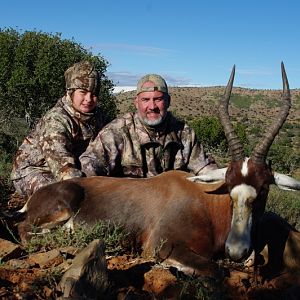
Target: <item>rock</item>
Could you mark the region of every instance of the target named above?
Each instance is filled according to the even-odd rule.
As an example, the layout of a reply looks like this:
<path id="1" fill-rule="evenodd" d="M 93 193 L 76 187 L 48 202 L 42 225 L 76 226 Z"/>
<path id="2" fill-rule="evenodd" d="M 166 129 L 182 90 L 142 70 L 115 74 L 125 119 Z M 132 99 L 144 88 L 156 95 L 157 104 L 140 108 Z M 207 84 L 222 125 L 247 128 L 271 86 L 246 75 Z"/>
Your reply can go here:
<path id="1" fill-rule="evenodd" d="M 20 255 L 22 251 L 21 247 L 18 245 L 6 240 L 0 238 L 0 257 L 1 261 L 6 261 L 13 258 L 18 258 Z"/>
<path id="2" fill-rule="evenodd" d="M 70 259 L 66 260 L 65 259 L 62 263 L 57 266 L 57 270 L 59 270 L 63 273 L 64 273 L 70 268 L 72 264 L 72 260 Z"/>
<path id="3" fill-rule="evenodd" d="M 144 283 L 143 290 L 150 292 L 150 293 L 160 297 L 165 298 L 167 293 L 168 295 L 177 282 L 177 278 L 167 269 L 161 268 L 153 268 L 153 269 L 146 273 L 145 272 L 144 279 Z"/>
<path id="4" fill-rule="evenodd" d="M 105 299 L 108 286 L 108 279 L 107 268 L 104 250 L 104 243 L 99 240 L 94 240 L 76 256 L 69 270 L 66 271 L 58 286 L 58 290 L 63 294 L 59 299 Z"/>
<path id="5" fill-rule="evenodd" d="M 73 258 L 77 253 L 78 255 L 79 251 L 77 247 L 71 246 L 65 246 L 67 247 L 62 247 L 58 250 L 65 256 L 67 257 L 65 258 L 71 257 Z"/>
<path id="6" fill-rule="evenodd" d="M 49 299 L 53 294 L 53 290 L 46 286 L 44 286 L 43 291 L 46 298 L 47 299 Z"/>
<path id="7" fill-rule="evenodd" d="M 59 250 L 55 249 L 52 250 L 47 252 L 41 253 L 33 254 L 29 256 L 29 261 L 33 263 L 37 264 L 42 268 L 47 268 L 50 266 L 58 265 L 62 263 L 63 262 L 63 258 L 61 255 Z"/>
<path id="8" fill-rule="evenodd" d="M 45 277 L 47 272 L 45 270 L 37 269 L 38 268 L 32 269 L 25 269 L 11 270 L 4 267 L 0 268 L 0 281 L 8 283 L 9 282 L 15 285 L 18 285 L 25 282 L 30 284 L 35 281 Z"/>
<path id="9" fill-rule="evenodd" d="M 13 269 L 29 269 L 35 265 L 36 264 L 27 260 L 17 259 L 10 259 L 5 265 L 6 268 Z"/>

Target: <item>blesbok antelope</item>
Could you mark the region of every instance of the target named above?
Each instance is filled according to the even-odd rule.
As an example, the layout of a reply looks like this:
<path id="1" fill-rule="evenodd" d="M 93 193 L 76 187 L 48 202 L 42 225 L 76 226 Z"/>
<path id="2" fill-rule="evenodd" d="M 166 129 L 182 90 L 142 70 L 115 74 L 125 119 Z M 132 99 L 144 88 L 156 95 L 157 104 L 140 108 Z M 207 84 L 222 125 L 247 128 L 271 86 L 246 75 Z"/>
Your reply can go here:
<path id="1" fill-rule="evenodd" d="M 214 272 L 214 266 L 211 262 L 212 257 L 225 251 L 229 257 L 235 261 L 239 261 L 247 256 L 252 246 L 252 237 L 258 222 L 264 211 L 270 184 L 275 184 L 280 187 L 300 191 L 300 182 L 290 177 L 272 172 L 271 168 L 266 162 L 267 153 L 274 139 L 287 117 L 291 104 L 291 100 L 288 82 L 283 63 L 282 65 L 283 91 L 281 109 L 277 118 L 254 150 L 250 158 L 245 157 L 243 147 L 230 121 L 228 106 L 234 79 L 235 68 L 234 66 L 223 97 L 219 106 L 219 114 L 229 146 L 231 161 L 227 168 L 215 170 L 196 177 L 182 171 L 170 171 L 152 178 L 142 179 L 102 177 L 77 178 L 55 183 L 40 189 L 31 197 L 26 206 L 27 212 L 26 218 L 18 227 L 21 239 L 25 242 L 33 226 L 44 228 L 51 228 L 62 222 L 69 220 L 79 223 L 92 224 L 100 220 L 111 220 L 135 234 L 136 240 L 142 247 L 144 253 L 151 254 L 155 252 L 168 263 L 187 273 L 203 274 Z"/>

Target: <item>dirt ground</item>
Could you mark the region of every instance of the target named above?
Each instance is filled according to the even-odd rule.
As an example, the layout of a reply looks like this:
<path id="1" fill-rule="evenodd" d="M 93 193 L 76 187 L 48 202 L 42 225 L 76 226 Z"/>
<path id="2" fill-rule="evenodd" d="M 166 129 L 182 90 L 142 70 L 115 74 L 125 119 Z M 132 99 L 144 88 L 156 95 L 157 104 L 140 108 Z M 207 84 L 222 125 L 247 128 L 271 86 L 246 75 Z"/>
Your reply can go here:
<path id="1" fill-rule="evenodd" d="M 157 266 L 152 262 L 146 260 L 134 258 L 128 255 L 128 256 L 115 257 L 107 259 L 109 281 L 113 290 L 111 294 L 115 297 L 107 299 L 300 299 L 300 285 L 293 281 L 289 275 L 285 273 L 276 276 L 270 280 L 264 280 L 260 275 L 254 276 L 253 270 L 242 270 L 231 266 L 226 270 L 230 271 L 221 284 L 202 278 L 184 278 L 183 274 L 179 275 L 176 271 Z M 0 267 L 0 299 L 56 299 L 60 296 L 57 287 L 61 277 L 52 270 L 66 262 L 59 259 L 53 260 L 47 267 L 43 267 L 36 265 L 30 265 L 27 258 L 21 258 L 24 266 L 20 265 L 16 268 L 12 267 L 13 261 L 9 261 Z"/>

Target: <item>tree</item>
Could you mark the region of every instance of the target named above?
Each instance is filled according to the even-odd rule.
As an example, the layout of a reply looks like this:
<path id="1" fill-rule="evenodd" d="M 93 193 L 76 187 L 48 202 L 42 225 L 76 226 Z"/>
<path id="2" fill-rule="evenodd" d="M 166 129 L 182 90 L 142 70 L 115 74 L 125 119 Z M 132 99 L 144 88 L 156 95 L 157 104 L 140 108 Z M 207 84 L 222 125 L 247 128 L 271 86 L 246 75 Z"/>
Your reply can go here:
<path id="1" fill-rule="evenodd" d="M 251 147 L 251 146 L 247 137 L 247 132 L 246 134 L 247 127 L 245 124 L 238 122 L 235 125 L 234 123 L 234 128 L 236 133 L 244 147 L 245 154 L 248 156 L 250 155 Z"/>
<path id="2" fill-rule="evenodd" d="M 91 61 L 95 64 L 97 70 L 102 74 L 100 96 L 100 104 L 109 120 L 115 117 L 116 111 L 115 99 L 112 93 L 113 84 L 104 74 L 107 68 L 108 63 L 100 54 L 94 55 L 78 43 L 72 40 L 61 39 L 61 34 L 52 34 L 34 31 L 25 31 L 24 33 L 8 28 L 0 31 L 0 109 L 6 114 L 7 118 L 15 117 L 24 118 L 30 126 L 34 125 L 37 119 L 56 103 L 57 99 L 63 95 L 65 91 L 64 72 L 67 68 L 76 62 L 85 59 Z"/>
<path id="3" fill-rule="evenodd" d="M 191 122 L 191 127 L 194 129 L 198 139 L 202 144 L 209 148 L 222 148 L 219 150 L 225 150 L 227 146 L 225 134 L 223 130 L 223 128 L 218 118 L 214 117 L 204 116 L 205 117 L 195 119 L 195 120 Z"/>
<path id="4" fill-rule="evenodd" d="M 198 118 L 191 122 L 191 127 L 194 129 L 198 139 L 206 148 L 210 148 L 214 150 L 218 150 L 224 152 L 228 150 L 228 145 L 221 121 L 216 117 L 205 116 L 201 118 Z M 238 122 L 233 125 L 236 133 L 239 138 L 241 142 L 244 146 L 246 155 L 249 155 L 248 142 L 246 131 L 246 126 Z"/>
<path id="5" fill-rule="evenodd" d="M 294 150 L 293 151 L 292 144 L 290 143 L 286 143 L 285 139 L 284 138 L 280 138 L 275 140 L 275 141 L 272 145 L 269 152 L 268 159 L 272 162 L 272 166 L 274 170 L 285 173 L 290 174 L 294 172 L 298 167 L 299 169 L 300 161 L 300 157 L 298 149 Z"/>

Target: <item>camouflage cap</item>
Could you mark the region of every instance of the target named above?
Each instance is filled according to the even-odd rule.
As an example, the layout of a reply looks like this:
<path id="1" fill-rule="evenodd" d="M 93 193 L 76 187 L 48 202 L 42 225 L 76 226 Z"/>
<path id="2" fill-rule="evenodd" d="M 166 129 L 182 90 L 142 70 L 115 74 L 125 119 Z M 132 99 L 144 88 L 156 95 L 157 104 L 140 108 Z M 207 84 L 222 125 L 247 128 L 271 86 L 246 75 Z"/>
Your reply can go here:
<path id="1" fill-rule="evenodd" d="M 166 82 L 160 75 L 154 74 L 148 74 L 144 76 L 138 81 L 136 94 L 138 95 L 139 93 L 143 92 L 156 91 L 160 91 L 164 93 L 168 94 L 168 88 Z M 153 82 L 156 85 L 153 87 L 143 87 L 144 84 L 149 81 Z"/>
<path id="2" fill-rule="evenodd" d="M 89 91 L 98 96 L 100 87 L 100 81 L 98 72 L 96 71 L 94 67 L 90 62 L 86 61 L 82 61 L 82 62 L 75 63 L 75 64 L 67 69 L 64 74 L 65 75 L 66 89 L 68 90 L 79 89 L 83 89 Z"/>

